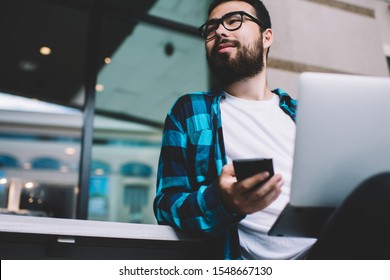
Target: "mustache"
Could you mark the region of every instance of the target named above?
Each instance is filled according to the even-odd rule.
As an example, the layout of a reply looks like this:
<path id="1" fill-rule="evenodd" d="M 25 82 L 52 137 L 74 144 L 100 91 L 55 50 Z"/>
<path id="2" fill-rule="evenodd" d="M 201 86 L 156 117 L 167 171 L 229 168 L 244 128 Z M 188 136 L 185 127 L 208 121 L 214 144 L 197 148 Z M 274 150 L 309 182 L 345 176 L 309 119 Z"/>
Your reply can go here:
<path id="1" fill-rule="evenodd" d="M 217 41 L 213 47 L 212 50 L 212 54 L 216 54 L 218 50 L 220 45 L 223 44 L 227 44 L 227 43 L 232 45 L 233 47 L 237 47 L 237 48 L 241 46 L 240 42 L 234 40 L 224 39 L 220 39 L 222 40 Z"/>

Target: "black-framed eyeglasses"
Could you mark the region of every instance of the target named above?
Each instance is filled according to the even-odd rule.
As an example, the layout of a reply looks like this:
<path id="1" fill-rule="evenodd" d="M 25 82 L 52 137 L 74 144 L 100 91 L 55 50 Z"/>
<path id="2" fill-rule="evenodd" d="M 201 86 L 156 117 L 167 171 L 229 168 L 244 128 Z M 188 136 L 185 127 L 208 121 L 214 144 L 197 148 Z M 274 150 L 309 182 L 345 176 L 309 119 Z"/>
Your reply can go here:
<path id="1" fill-rule="evenodd" d="M 256 23 L 261 27 L 264 27 L 264 24 L 259 20 L 253 16 L 243 11 L 233 11 L 235 12 L 230 12 L 218 19 L 212 19 L 208 21 L 199 28 L 199 30 L 201 33 L 202 37 L 208 40 L 213 39 L 220 24 L 228 31 L 233 31 L 239 29 L 242 25 L 245 15 L 250 20 Z"/>

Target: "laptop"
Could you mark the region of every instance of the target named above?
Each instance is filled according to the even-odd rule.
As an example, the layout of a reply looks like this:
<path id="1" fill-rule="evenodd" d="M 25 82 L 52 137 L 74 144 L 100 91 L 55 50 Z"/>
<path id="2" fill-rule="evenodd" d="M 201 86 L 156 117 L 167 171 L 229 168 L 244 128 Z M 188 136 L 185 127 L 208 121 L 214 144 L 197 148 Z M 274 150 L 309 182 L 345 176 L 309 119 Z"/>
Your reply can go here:
<path id="1" fill-rule="evenodd" d="M 390 78 L 320 73 L 302 73 L 299 78 L 299 90 L 296 129 L 296 135 L 291 186 L 290 201 L 269 231 L 268 235 L 276 236 L 317 237 L 326 222 L 334 211 L 353 190 L 363 181 L 369 177 L 385 171 L 390 171 Z"/>

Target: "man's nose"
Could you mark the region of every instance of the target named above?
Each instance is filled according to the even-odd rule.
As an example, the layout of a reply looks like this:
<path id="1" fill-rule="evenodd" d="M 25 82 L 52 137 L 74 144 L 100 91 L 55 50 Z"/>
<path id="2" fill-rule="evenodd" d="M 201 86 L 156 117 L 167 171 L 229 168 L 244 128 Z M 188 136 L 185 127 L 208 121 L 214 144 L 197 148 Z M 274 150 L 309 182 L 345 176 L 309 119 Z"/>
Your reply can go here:
<path id="1" fill-rule="evenodd" d="M 216 36 L 221 37 L 227 37 L 229 33 L 229 31 L 224 27 L 222 23 L 220 23 L 217 28 L 215 32 Z"/>

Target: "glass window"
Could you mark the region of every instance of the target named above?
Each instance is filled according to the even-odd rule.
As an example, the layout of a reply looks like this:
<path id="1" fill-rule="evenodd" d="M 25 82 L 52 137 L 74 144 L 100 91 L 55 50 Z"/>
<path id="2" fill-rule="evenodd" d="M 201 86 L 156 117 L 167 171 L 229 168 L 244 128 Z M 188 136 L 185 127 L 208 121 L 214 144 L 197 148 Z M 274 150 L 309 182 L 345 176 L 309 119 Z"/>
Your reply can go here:
<path id="1" fill-rule="evenodd" d="M 99 194 L 91 190 L 97 186 L 90 185 L 90 199 L 100 201 L 93 205 L 90 204 L 89 219 L 94 219 L 140 223 L 155 223 L 152 204 L 155 192 L 157 166 L 161 143 L 162 126 L 167 112 L 178 97 L 188 92 L 208 90 L 208 74 L 204 51 L 204 43 L 201 38 L 150 24 L 129 19 L 106 16 L 103 20 L 100 55 L 100 59 L 106 62 L 99 71 L 96 89 L 96 115 L 94 125 L 94 142 L 92 152 L 93 161 L 103 161 L 110 166 L 110 172 L 101 176 L 100 180 L 105 186 Z M 92 182 L 96 185 L 95 178 Z"/>
<path id="2" fill-rule="evenodd" d="M 81 132 L 82 126 L 82 111 L 69 107 L 74 104 L 73 99 L 84 89 L 86 41 L 88 14 L 79 10 L 38 0 L 1 0 L 0 5 L 1 16 L 0 25 L 1 38 L 0 49 L 0 140 L 0 207 L 1 213 L 69 218 L 76 218 L 75 212 L 78 189 Z"/>
<path id="3" fill-rule="evenodd" d="M 1 154 L 0 157 L 0 168 L 20 168 L 21 166 L 20 162 L 14 156 L 6 154 Z"/>
<path id="4" fill-rule="evenodd" d="M 155 3 L 153 7 L 149 10 L 149 14 L 155 16 L 165 18 L 195 27 L 199 27 L 207 18 L 207 11 L 210 4 L 212 0 L 197 0 L 193 1 L 171 0 L 160 0 Z"/>
<path id="5" fill-rule="evenodd" d="M 88 207 L 88 219 L 142 223 L 155 223 L 152 206 L 155 191 L 157 166 L 161 143 L 161 134 L 165 115 L 178 97 L 188 92 L 208 90 L 208 72 L 205 59 L 203 41 L 197 33 L 196 27 L 205 21 L 208 0 L 185 1 L 161 0 L 130 1 L 124 0 L 100 1 L 103 14 L 100 22 L 90 27 L 90 19 L 99 20 L 99 16 L 90 18 L 91 13 L 96 13 L 94 0 L 47 1 L 41 0 L 1 0 L 0 5 L 1 16 L 0 23 L 1 40 L 0 49 L 0 163 L 0 212 L 24 215 L 76 218 L 80 206 Z M 92 79 L 94 70 L 98 72 L 96 87 L 96 98 L 88 98 L 88 116 L 94 103 L 93 143 L 88 143 L 89 136 L 82 138 L 83 122 L 86 78 Z M 83 161 L 88 161 L 88 150 L 92 150 L 89 175 L 80 174 L 81 150 L 87 151 Z M 85 180 L 85 175 L 90 177 L 88 189 L 89 199 L 86 205 L 77 205 L 78 197 L 85 203 L 85 189 L 80 189 L 79 182 Z M 94 69 L 92 55 L 86 59 L 86 54 L 93 54 L 94 50 L 99 50 L 98 69 Z M 100 31 L 99 44 L 87 44 L 96 29 Z"/>

